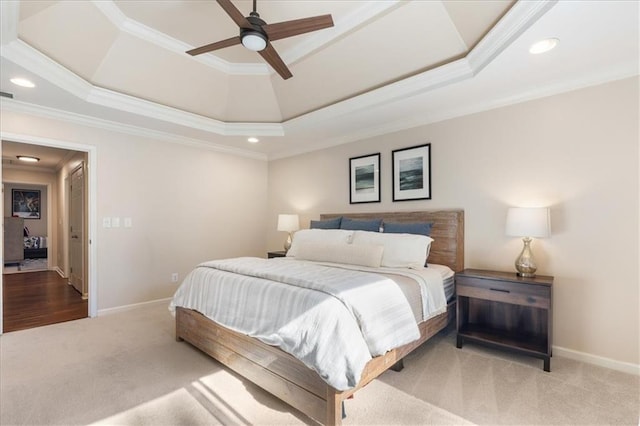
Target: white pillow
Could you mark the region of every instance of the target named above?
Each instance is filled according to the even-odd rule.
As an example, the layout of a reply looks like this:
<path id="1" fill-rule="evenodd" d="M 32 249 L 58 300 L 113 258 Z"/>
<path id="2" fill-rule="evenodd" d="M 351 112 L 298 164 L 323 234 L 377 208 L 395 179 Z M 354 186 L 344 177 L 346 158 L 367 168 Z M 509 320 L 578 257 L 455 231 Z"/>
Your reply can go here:
<path id="1" fill-rule="evenodd" d="M 350 244 L 354 231 L 347 230 L 325 229 L 304 229 L 298 231 L 293 234 L 292 244 L 287 253 L 287 257 L 295 257 L 298 250 L 298 246 L 302 243 L 311 243 L 340 244 Z"/>
<path id="2" fill-rule="evenodd" d="M 354 231 L 352 242 L 353 245 L 380 245 L 384 246 L 381 266 L 386 267 L 407 268 L 420 269 L 424 267 L 427 258 L 431 243 L 433 239 L 427 236 L 414 234 L 383 233 L 362 231 Z"/>
<path id="3" fill-rule="evenodd" d="M 362 245 L 304 242 L 297 245 L 296 259 L 346 264 L 373 267 L 380 267 L 382 259 L 384 247 L 381 245 Z"/>

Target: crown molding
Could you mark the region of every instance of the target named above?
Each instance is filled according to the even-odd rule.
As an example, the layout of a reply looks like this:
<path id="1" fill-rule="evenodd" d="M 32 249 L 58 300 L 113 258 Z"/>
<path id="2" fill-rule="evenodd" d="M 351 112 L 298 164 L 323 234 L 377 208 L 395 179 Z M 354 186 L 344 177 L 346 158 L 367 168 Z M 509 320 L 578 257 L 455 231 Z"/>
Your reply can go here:
<path id="1" fill-rule="evenodd" d="M 3 46 L 1 56 L 49 81 L 69 93 L 85 101 L 94 86 L 76 74 L 70 71 L 36 49 L 33 48 L 18 38 Z"/>
<path id="2" fill-rule="evenodd" d="M 330 120 L 338 116 L 357 112 L 369 108 L 414 96 L 473 77 L 477 74 L 500 53 L 510 45 L 520 34 L 533 25 L 536 21 L 556 4 L 558 0 L 540 0 L 536 1 L 517 2 L 510 10 L 466 57 L 426 71 L 422 73 L 387 85 L 341 102 L 292 119 L 285 122 L 285 127 L 292 130 L 320 120 Z"/>
<path id="3" fill-rule="evenodd" d="M 385 1 L 364 1 L 362 6 L 342 18 L 335 20 L 331 31 L 321 31 L 311 34 L 304 40 L 281 54 L 284 62 L 291 65 L 316 51 L 351 32 L 368 22 L 383 14 L 385 14 L 398 7 L 407 4 L 398 0 L 387 0 Z"/>
<path id="4" fill-rule="evenodd" d="M 638 78 L 638 69 L 634 66 L 622 67 L 580 79 L 560 83 L 554 82 L 544 86 L 540 86 L 528 91 L 492 99 L 488 99 L 477 103 L 439 111 L 435 113 L 409 117 L 384 123 L 376 127 L 367 127 L 353 132 L 312 144 L 298 145 L 290 149 L 269 155 L 269 161 L 296 156 L 353 142 L 360 141 L 383 135 L 441 122 L 448 120 L 518 104 L 578 90 L 628 78 Z"/>
<path id="5" fill-rule="evenodd" d="M 17 28 L 19 20 L 19 1 L 0 1 L 0 40 L 2 45 L 11 42 L 17 38 Z"/>
<path id="6" fill-rule="evenodd" d="M 94 117 L 60 110 L 10 99 L 0 98 L 0 107 L 4 110 L 13 112 L 38 116 L 43 118 L 52 119 L 78 125 L 89 127 L 141 137 L 189 146 L 249 158 L 266 161 L 267 157 L 265 154 L 252 151 L 244 150 L 221 145 L 197 139 L 184 137 L 165 132 L 150 129 L 138 126 L 129 125 Z"/>
<path id="7" fill-rule="evenodd" d="M 466 57 L 475 74 L 477 74 L 526 30 L 532 26 L 537 20 L 557 4 L 558 0 L 538 0 L 534 1 L 518 1 L 480 41 L 471 51 Z"/>
<path id="8" fill-rule="evenodd" d="M 95 86 L 17 38 L 2 48 L 2 56 L 18 65 L 35 73 L 41 77 L 77 97 L 90 103 L 132 113 L 143 116 L 226 136 L 250 135 L 255 136 L 282 136 L 284 132 L 281 123 L 228 123 L 181 110 Z"/>
<path id="9" fill-rule="evenodd" d="M 188 44 L 147 26 L 126 16 L 112 0 L 92 0 L 93 5 L 105 15 L 115 27 L 121 31 L 165 49 L 181 55 L 186 55 L 186 51 L 195 47 Z M 271 75 L 273 72 L 268 65 L 261 63 L 232 63 L 224 60 L 214 55 L 199 55 L 192 58 L 195 60 L 210 67 L 227 74 L 238 75 Z"/>
<path id="10" fill-rule="evenodd" d="M 298 61 L 356 28 L 379 15 L 385 13 L 402 4 L 401 0 L 387 0 L 385 1 L 366 1 L 356 10 L 334 23 L 333 31 L 316 33 L 310 36 L 303 42 L 299 43 L 292 48 L 280 54 L 284 62 L 290 64 Z M 122 31 L 180 55 L 184 55 L 186 51 L 195 47 L 162 33 L 126 16 L 112 0 L 92 0 L 93 5 L 105 15 L 115 27 Z M 224 60 L 214 55 L 200 55 L 192 57 L 199 62 L 224 73 L 236 75 L 270 75 L 275 73 L 266 63 L 232 63 Z"/>

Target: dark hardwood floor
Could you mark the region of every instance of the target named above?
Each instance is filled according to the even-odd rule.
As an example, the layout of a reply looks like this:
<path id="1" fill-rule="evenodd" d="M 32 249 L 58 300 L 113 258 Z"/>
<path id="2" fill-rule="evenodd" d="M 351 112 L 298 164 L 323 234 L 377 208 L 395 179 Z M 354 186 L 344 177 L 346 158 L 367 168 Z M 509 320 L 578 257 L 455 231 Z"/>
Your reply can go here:
<path id="1" fill-rule="evenodd" d="M 88 317 L 88 304 L 74 288 L 67 284 L 67 280 L 54 271 L 39 271 L 11 274 L 3 274 L 3 332 L 9 332 Z"/>

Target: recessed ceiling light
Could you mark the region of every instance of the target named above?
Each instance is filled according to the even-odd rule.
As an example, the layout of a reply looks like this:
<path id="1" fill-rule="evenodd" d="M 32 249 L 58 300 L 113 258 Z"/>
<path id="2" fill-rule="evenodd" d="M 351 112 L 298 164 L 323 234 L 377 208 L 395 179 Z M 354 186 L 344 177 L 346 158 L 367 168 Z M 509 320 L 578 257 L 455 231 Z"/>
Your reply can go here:
<path id="1" fill-rule="evenodd" d="M 259 142 L 259 139 L 255 137 L 250 137 L 246 140 L 250 143 L 255 143 Z"/>
<path id="2" fill-rule="evenodd" d="M 40 159 L 36 157 L 31 156 L 27 156 L 19 155 L 17 157 L 20 161 L 29 162 L 36 162 L 40 161 Z"/>
<path id="3" fill-rule="evenodd" d="M 28 79 L 16 77 L 9 80 L 14 84 L 23 87 L 30 88 L 34 88 L 35 84 L 29 80 Z"/>
<path id="4" fill-rule="evenodd" d="M 530 47 L 529 52 L 532 54 L 537 54 L 544 53 L 552 49 L 559 43 L 559 39 L 555 38 L 549 38 L 542 40 L 535 43 Z"/>

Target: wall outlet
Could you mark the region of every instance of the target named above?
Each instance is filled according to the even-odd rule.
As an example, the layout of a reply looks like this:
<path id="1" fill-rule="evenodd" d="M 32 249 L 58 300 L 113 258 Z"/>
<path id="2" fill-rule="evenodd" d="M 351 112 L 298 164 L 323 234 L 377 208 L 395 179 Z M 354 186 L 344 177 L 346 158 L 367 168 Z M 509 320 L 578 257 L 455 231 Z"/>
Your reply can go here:
<path id="1" fill-rule="evenodd" d="M 177 282 L 178 280 L 178 273 L 172 273 L 171 276 L 171 282 Z"/>

